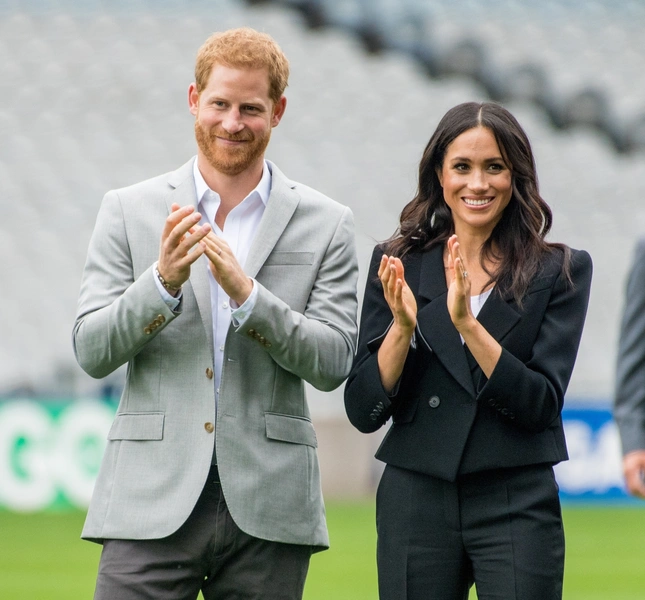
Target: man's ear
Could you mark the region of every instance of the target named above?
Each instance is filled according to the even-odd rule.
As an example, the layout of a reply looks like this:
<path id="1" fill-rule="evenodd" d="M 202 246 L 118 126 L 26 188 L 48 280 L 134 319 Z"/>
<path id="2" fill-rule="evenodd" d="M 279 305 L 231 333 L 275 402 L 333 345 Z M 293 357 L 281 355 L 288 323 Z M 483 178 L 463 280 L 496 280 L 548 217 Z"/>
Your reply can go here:
<path id="1" fill-rule="evenodd" d="M 199 94 L 197 91 L 196 85 L 195 83 L 191 83 L 188 90 L 188 97 L 189 109 L 191 113 L 196 117 L 198 112 Z"/>
<path id="2" fill-rule="evenodd" d="M 273 113 L 271 121 L 271 126 L 276 127 L 279 123 L 286 109 L 287 100 L 285 96 L 282 96 L 274 106 L 273 109 Z"/>

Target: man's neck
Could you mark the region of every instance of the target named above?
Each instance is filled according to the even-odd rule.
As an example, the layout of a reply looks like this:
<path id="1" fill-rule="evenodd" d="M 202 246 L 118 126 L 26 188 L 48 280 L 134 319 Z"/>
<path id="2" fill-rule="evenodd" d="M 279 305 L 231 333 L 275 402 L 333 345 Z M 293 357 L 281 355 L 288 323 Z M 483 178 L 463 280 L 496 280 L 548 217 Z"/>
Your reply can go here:
<path id="1" fill-rule="evenodd" d="M 227 175 L 213 168 L 204 157 L 198 155 L 197 164 L 200 171 L 207 185 L 220 196 L 221 206 L 227 213 L 241 203 L 259 183 L 262 177 L 264 166 L 264 159 L 263 157 L 251 166 L 235 176 Z"/>

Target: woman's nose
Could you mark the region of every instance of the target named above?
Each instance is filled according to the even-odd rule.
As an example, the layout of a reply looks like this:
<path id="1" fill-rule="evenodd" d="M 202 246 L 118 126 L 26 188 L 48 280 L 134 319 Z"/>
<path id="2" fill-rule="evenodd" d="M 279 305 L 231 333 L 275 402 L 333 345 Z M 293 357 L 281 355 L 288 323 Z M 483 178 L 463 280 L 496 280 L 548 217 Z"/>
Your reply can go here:
<path id="1" fill-rule="evenodd" d="M 479 192 L 484 191 L 488 189 L 488 181 L 484 172 L 478 169 L 474 169 L 471 173 L 471 176 L 469 180 L 469 186 L 471 190 L 475 192 Z"/>

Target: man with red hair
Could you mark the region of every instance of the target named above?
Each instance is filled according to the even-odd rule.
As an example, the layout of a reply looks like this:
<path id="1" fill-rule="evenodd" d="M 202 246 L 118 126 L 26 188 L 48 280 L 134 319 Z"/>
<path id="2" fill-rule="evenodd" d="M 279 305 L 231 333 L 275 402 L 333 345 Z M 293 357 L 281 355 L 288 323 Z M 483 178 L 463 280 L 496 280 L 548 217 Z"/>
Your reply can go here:
<path id="1" fill-rule="evenodd" d="M 194 600 L 201 591 L 205 599 L 301 599 L 311 553 L 329 547 L 314 434 L 304 390 L 304 381 L 324 391 L 339 387 L 349 372 L 356 342 L 356 261 L 351 211 L 314 190 L 286 178 L 264 155 L 272 131 L 285 114 L 289 62 L 271 36 L 244 28 L 211 35 L 198 52 L 195 81 L 188 89 L 189 108 L 194 118 L 198 155 L 176 171 L 106 194 L 99 212 L 84 271 L 73 338 L 77 360 L 90 375 L 101 378 L 127 362 L 126 385 L 114 420 L 82 536 L 103 544 L 95 597 L 99 600 Z"/>

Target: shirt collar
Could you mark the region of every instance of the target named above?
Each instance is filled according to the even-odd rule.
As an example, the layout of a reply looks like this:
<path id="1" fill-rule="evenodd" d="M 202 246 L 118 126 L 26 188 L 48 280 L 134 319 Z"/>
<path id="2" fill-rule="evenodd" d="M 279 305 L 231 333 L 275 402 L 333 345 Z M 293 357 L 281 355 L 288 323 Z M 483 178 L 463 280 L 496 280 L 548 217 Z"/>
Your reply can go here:
<path id="1" fill-rule="evenodd" d="M 266 159 L 263 164 L 263 171 L 262 176 L 258 184 L 249 194 L 244 200 L 256 194 L 265 206 L 268 201 L 271 189 L 272 177 L 271 171 Z M 198 204 L 200 203 L 204 195 L 209 188 L 200 171 L 197 164 L 197 158 L 195 158 L 193 165 L 193 173 L 195 184 Z M 218 199 L 220 195 L 213 191 L 217 195 Z"/>

